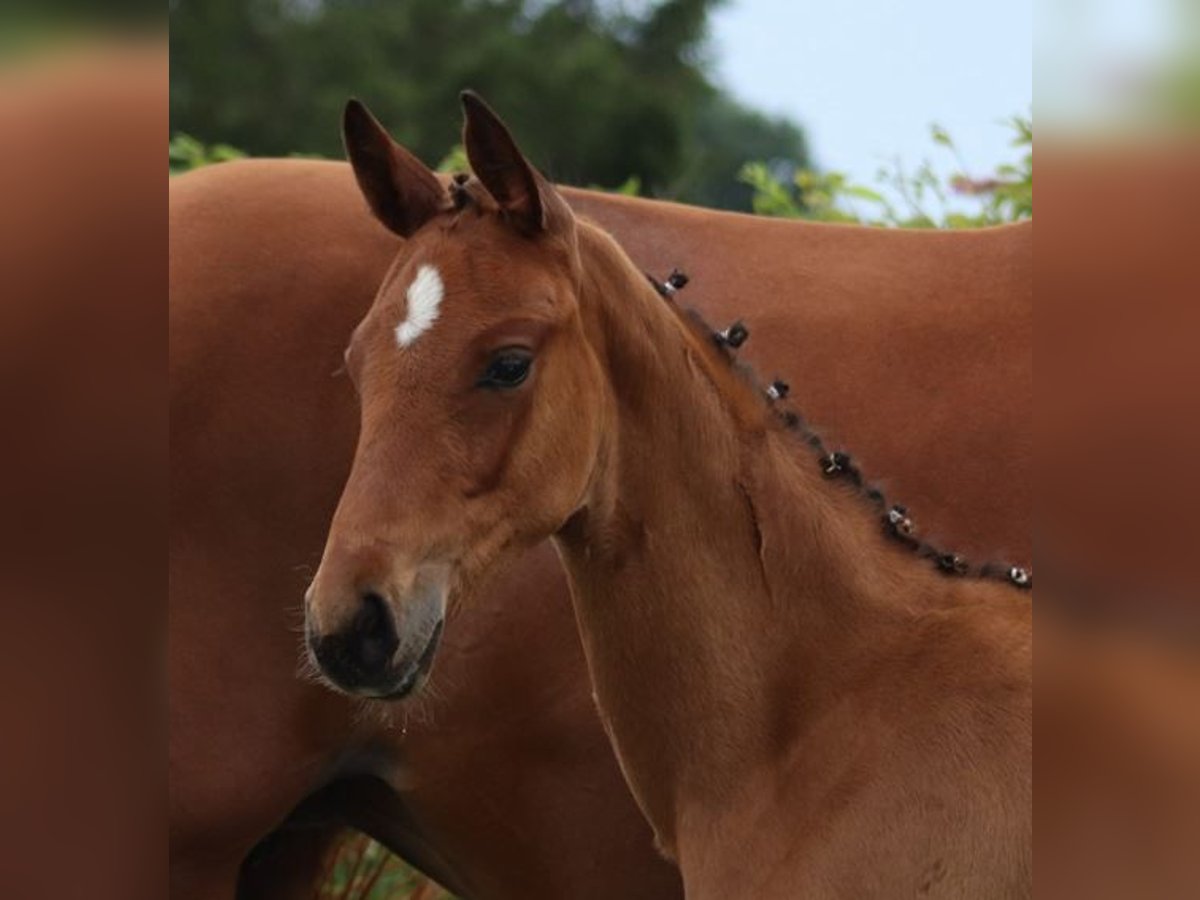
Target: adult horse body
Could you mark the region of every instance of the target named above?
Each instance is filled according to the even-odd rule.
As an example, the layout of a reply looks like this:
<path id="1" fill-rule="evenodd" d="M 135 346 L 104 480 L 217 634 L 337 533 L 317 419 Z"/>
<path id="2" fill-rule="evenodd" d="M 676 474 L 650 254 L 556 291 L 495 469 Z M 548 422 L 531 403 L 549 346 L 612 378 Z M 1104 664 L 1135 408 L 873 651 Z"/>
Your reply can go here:
<path id="1" fill-rule="evenodd" d="M 433 174 L 392 141 L 359 103 L 346 107 L 345 139 L 360 186 L 380 220 L 411 241 L 400 250 L 347 350 L 347 368 L 361 398 L 361 430 L 355 456 L 306 605 L 307 646 L 327 678 L 343 689 L 367 696 L 405 697 L 421 685 L 442 631 L 447 608 L 505 556 L 552 537 L 565 565 L 599 710 L 630 786 L 665 855 L 679 863 L 688 897 L 1032 897 L 1032 610 L 1027 597 L 1000 581 L 964 576 L 954 556 L 928 557 L 898 508 L 839 484 L 853 469 L 822 449 L 820 470 L 811 433 L 800 443 L 774 405 L 787 392 L 778 382 L 764 395 L 731 367 L 713 337 L 659 298 L 613 239 L 576 215 L 528 163 L 498 117 L 467 92 L 464 143 L 476 178 L 445 192 Z M 1013 567 L 1003 577 L 1026 587 L 1028 574 Z"/>
<path id="2" fill-rule="evenodd" d="M 358 425 L 353 393 L 338 372 L 347 338 L 367 308 L 399 244 L 370 218 L 345 164 L 302 161 L 222 164 L 171 183 L 171 374 L 172 378 L 171 735 L 173 897 L 229 896 L 241 859 L 262 836 L 282 825 L 243 883 L 284 892 L 284 866 L 306 858 L 344 822 L 364 828 L 474 897 L 662 897 L 678 890 L 675 873 L 659 859 L 615 764 L 594 710 L 563 577 L 547 545 L 525 557 L 448 626 L 432 680 L 439 696 L 420 714 L 380 708 L 365 714 L 355 702 L 296 679 L 298 601 L 350 465 Z M 578 191 L 565 191 L 570 203 L 615 233 L 642 267 L 661 274 L 680 264 L 694 277 L 687 297 L 720 324 L 743 316 L 753 333 L 743 353 L 762 370 L 803 383 L 802 406 L 912 506 L 923 530 L 943 535 L 969 554 L 1030 558 L 1031 225 L 958 234 L 892 232 L 765 220 Z M 302 829 L 286 817 L 308 796 Z"/>

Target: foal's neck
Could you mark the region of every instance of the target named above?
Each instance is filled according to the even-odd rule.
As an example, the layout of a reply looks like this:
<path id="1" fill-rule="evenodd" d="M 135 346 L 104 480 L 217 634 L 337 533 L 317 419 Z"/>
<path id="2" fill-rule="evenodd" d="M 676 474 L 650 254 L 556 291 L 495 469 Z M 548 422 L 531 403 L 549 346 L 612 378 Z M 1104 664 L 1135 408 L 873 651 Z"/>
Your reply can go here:
<path id="1" fill-rule="evenodd" d="M 747 771 L 786 754 L 807 722 L 835 702 L 844 683 L 865 669 L 916 614 L 951 601 L 956 586 L 930 573 L 886 542 L 871 510 L 846 487 L 824 482 L 815 461 L 781 428 L 763 398 L 666 302 L 657 297 L 608 236 L 584 226 L 580 243 L 586 259 L 582 302 L 589 339 L 610 375 L 612 418 L 586 507 L 556 537 L 567 571 L 601 713 L 629 781 L 665 852 L 675 854 L 680 821 L 714 815 L 733 800 Z"/>

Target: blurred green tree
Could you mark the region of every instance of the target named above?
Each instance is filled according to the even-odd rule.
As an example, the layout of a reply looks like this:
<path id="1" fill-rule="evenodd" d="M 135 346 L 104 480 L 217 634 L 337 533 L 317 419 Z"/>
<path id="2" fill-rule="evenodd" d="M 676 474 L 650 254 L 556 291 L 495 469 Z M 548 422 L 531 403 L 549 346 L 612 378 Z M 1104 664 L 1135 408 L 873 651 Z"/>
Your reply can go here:
<path id="1" fill-rule="evenodd" d="M 803 134 L 792 124 L 765 118 L 722 93 L 707 76 L 706 35 L 709 14 L 720 0 L 269 0 L 171 0 L 171 127 L 207 142 L 224 142 L 254 156 L 311 153 L 341 157 L 337 123 L 348 96 L 362 97 L 401 142 L 432 164 L 459 140 L 455 98 L 462 87 L 474 87 L 496 107 L 519 135 L 522 145 L 550 176 L 563 182 L 614 187 L 634 181 L 645 194 L 749 210 L 752 190 L 735 179 L 742 165 L 750 159 L 785 159 L 798 168 L 809 163 Z"/>

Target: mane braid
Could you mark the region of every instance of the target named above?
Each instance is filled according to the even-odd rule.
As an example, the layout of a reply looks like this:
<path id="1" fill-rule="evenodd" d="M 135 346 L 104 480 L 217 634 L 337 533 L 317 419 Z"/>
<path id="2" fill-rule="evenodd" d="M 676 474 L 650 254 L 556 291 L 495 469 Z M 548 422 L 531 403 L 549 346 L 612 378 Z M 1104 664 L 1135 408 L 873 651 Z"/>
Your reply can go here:
<path id="1" fill-rule="evenodd" d="M 800 413 L 780 407 L 788 393 L 787 383 L 776 379 L 766 387 L 751 366 L 737 358 L 734 351 L 746 337 L 731 345 L 727 338 L 732 328 L 724 331 L 714 330 L 696 308 L 679 306 L 674 299 L 675 293 L 648 273 L 644 273 L 655 291 L 678 312 L 682 321 L 702 338 L 711 341 L 733 370 L 764 399 L 785 431 L 795 435 L 810 449 L 816 451 L 818 463 L 825 477 L 850 483 L 858 494 L 866 500 L 880 519 L 885 534 L 920 558 L 928 560 L 941 572 L 950 577 L 968 577 L 1002 581 L 1019 590 L 1031 590 L 1033 586 L 1032 572 L 1014 564 L 990 561 L 976 567 L 959 555 L 936 547 L 913 533 L 915 527 L 904 505 L 889 503 L 881 487 L 866 481 L 850 455 L 840 451 L 829 451 L 818 433 L 810 427 Z M 740 319 L 736 324 L 744 335 L 749 335 Z"/>
<path id="2" fill-rule="evenodd" d="M 460 212 L 471 206 L 480 208 L 480 198 L 479 193 L 482 189 L 481 185 L 470 173 L 462 172 L 456 172 L 451 176 L 451 180 L 447 187 L 447 192 L 453 211 Z"/>
<path id="3" fill-rule="evenodd" d="M 454 211 L 461 211 L 471 203 L 471 197 L 469 191 L 465 188 L 463 183 L 456 180 L 450 187 L 449 191 L 453 205 Z"/>

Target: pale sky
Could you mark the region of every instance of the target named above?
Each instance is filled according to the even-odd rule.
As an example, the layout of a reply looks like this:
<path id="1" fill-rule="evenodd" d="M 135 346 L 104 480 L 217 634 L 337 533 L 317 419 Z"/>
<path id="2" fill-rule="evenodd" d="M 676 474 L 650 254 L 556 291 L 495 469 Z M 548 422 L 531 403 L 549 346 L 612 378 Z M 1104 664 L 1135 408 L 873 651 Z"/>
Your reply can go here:
<path id="1" fill-rule="evenodd" d="M 930 157 L 942 173 L 954 168 L 944 151 L 939 153 L 928 137 L 931 121 L 944 126 L 956 141 L 972 174 L 985 173 L 998 162 L 1011 160 L 1010 133 L 1000 122 L 1013 114 L 1029 115 L 1032 104 L 1033 15 L 1031 0 L 732 0 L 712 17 L 712 45 L 720 81 L 739 97 L 764 110 L 788 115 L 805 127 L 817 166 L 847 171 L 858 181 L 872 186 L 879 165 L 898 153 L 909 168 Z"/>

